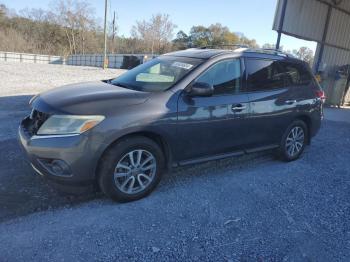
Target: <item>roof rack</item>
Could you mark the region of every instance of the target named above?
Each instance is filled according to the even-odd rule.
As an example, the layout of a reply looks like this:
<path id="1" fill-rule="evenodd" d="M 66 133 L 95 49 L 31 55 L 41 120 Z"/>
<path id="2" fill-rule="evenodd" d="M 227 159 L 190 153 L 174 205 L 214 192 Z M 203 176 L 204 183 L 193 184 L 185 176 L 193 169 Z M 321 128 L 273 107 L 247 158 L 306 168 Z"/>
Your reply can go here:
<path id="1" fill-rule="evenodd" d="M 225 44 L 221 45 L 211 45 L 199 47 L 197 48 L 202 49 L 209 49 L 220 48 L 225 49 L 222 47 L 234 47 L 237 49 L 232 49 L 234 51 L 239 52 L 252 52 L 268 54 L 277 55 L 285 57 L 288 57 L 295 58 L 295 56 L 289 53 L 281 51 L 282 50 L 271 48 L 252 48 L 247 45 L 243 44 Z M 232 50 L 231 49 L 227 49 L 230 50 Z"/>
<path id="2" fill-rule="evenodd" d="M 268 48 L 263 48 L 259 49 L 249 49 L 248 52 L 250 51 L 251 52 L 255 52 L 266 53 L 271 54 L 278 55 L 286 57 L 293 57 L 291 58 L 295 57 L 291 54 L 286 52 L 284 52 L 278 49 Z"/>
<path id="3" fill-rule="evenodd" d="M 223 47 L 229 47 L 244 48 L 249 48 L 249 46 L 248 45 L 240 44 L 224 44 L 220 45 L 211 45 L 199 47 L 199 49 L 208 49 L 220 47 L 220 48 Z"/>

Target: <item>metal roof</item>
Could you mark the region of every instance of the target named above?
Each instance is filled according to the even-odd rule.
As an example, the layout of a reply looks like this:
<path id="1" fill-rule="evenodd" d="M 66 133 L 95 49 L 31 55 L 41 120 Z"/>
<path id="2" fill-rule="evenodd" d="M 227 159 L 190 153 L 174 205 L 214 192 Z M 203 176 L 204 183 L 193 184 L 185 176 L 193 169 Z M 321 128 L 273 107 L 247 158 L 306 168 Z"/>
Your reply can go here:
<path id="1" fill-rule="evenodd" d="M 311 40 L 316 41 L 321 41 L 325 24 L 327 13 L 327 5 L 324 4 L 315 0 L 289 0 L 287 4 L 282 31 L 283 33 L 297 37 Z M 277 31 L 280 20 L 282 8 L 282 2 L 284 1 L 279 0 L 277 7 L 274 21 L 273 25 L 273 29 Z"/>
<path id="2" fill-rule="evenodd" d="M 288 0 L 284 20 L 282 31 L 285 34 L 308 40 L 321 42 L 325 27 L 327 18 L 328 6 L 332 7 L 330 12 L 329 27 L 327 33 L 326 43 L 333 46 L 346 49 L 350 49 L 350 41 L 348 41 L 350 30 L 350 0 L 337 0 L 338 5 L 335 5 L 333 0 Z M 275 16 L 273 24 L 273 28 L 277 32 L 281 16 L 283 0 L 278 0 Z"/>
<path id="3" fill-rule="evenodd" d="M 320 65 L 320 70 L 328 66 L 350 64 L 350 0 L 287 0 L 283 25 L 280 31 L 285 34 L 307 40 L 315 41 L 318 43 L 315 61 L 319 62 L 317 66 Z M 273 27 L 278 32 L 280 23 L 281 16 L 283 9 L 283 2 L 286 0 L 279 0 L 277 5 Z M 318 59 L 319 54 L 321 59 Z"/>

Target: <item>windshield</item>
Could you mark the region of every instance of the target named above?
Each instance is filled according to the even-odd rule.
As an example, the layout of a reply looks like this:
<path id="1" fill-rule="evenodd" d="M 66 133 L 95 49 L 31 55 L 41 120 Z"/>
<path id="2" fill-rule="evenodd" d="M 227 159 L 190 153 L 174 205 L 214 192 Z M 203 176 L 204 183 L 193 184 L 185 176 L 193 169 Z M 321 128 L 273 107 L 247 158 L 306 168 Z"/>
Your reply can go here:
<path id="1" fill-rule="evenodd" d="M 171 87 L 183 78 L 187 74 L 202 62 L 203 60 L 199 59 L 184 57 L 161 56 L 143 64 L 133 69 L 110 81 L 109 83 L 130 89 L 148 92 L 160 92 L 166 90 Z"/>

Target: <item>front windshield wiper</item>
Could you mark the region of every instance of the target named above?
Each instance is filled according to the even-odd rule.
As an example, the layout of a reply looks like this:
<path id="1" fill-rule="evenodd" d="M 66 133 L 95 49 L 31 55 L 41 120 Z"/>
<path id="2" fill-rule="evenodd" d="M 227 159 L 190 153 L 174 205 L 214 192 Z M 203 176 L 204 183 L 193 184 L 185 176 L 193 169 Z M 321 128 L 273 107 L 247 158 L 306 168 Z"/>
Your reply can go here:
<path id="1" fill-rule="evenodd" d="M 112 79 L 105 81 L 109 84 L 116 85 L 114 86 L 119 86 L 124 88 L 131 89 L 128 85 L 120 83 L 121 82 L 112 82 L 113 79 Z"/>

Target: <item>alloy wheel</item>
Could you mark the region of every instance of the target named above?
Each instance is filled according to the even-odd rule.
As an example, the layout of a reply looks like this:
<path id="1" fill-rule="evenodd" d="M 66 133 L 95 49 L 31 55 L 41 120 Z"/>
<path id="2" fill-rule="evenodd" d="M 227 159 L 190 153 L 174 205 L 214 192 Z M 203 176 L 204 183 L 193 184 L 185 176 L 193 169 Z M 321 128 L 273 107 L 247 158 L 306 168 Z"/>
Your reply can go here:
<path id="1" fill-rule="evenodd" d="M 303 128 L 299 126 L 294 126 L 290 131 L 286 139 L 285 147 L 286 149 L 287 154 L 291 157 L 295 157 L 302 149 L 304 145 L 304 140 L 305 136 Z"/>
<path id="2" fill-rule="evenodd" d="M 135 194 L 140 192 L 144 190 L 151 184 L 154 179 L 156 172 L 157 165 L 156 160 L 153 154 L 146 150 L 141 149 L 137 149 L 129 152 L 124 155 L 117 164 L 114 171 L 114 181 L 117 188 L 124 193 L 129 194 Z"/>

